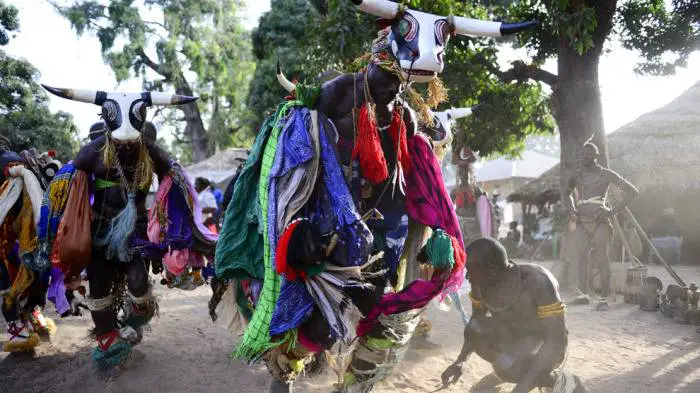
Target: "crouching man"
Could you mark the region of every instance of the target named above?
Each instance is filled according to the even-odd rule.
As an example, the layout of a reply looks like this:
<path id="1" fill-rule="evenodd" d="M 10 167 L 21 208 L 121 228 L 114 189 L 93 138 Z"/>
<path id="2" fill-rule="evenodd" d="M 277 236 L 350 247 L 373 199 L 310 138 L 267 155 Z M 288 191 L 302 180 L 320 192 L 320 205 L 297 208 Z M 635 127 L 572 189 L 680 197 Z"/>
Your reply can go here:
<path id="1" fill-rule="evenodd" d="M 552 388 L 553 393 L 581 393 L 586 392 L 579 378 L 562 370 L 568 344 L 565 317 L 565 307 L 559 295 L 557 282 L 550 272 L 540 266 L 529 264 L 517 264 L 508 260 L 505 248 L 492 238 L 480 238 L 467 246 L 468 262 L 468 275 L 472 289 L 473 316 L 464 331 L 464 344 L 458 359 L 441 375 L 444 386 L 455 383 L 461 377 L 463 364 L 473 352 L 492 364 L 496 376 L 502 381 L 516 384 L 513 393 L 526 393 L 535 388 Z"/>

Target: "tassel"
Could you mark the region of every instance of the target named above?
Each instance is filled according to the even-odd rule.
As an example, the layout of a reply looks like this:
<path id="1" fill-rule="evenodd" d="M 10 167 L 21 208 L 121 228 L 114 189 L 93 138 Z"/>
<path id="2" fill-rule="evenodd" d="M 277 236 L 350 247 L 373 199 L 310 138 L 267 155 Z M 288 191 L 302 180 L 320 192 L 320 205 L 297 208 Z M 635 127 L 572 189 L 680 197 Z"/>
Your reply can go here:
<path id="1" fill-rule="evenodd" d="M 408 152 L 407 139 L 407 131 L 405 123 L 403 120 L 403 108 L 398 107 L 393 111 L 392 118 L 392 122 L 390 128 L 390 134 L 395 146 L 397 146 L 398 154 L 398 160 L 403 171 L 409 172 L 412 165 L 410 156 Z"/>
<path id="2" fill-rule="evenodd" d="M 432 265 L 436 269 L 451 269 L 455 262 L 454 253 L 452 245 L 452 240 L 448 234 L 440 229 L 436 229 L 425 245 L 427 255 Z"/>
<path id="3" fill-rule="evenodd" d="M 134 175 L 134 183 L 138 189 L 147 190 L 151 186 L 152 178 L 154 171 L 154 165 L 146 146 L 146 141 L 142 140 L 140 144 L 138 161 L 136 173 Z"/>
<path id="4" fill-rule="evenodd" d="M 417 113 L 420 121 L 424 124 L 432 124 L 432 113 L 429 108 L 422 96 L 415 90 L 410 85 L 407 89 L 408 100 L 411 106 Z"/>
<path id="5" fill-rule="evenodd" d="M 128 197 L 128 201 L 125 207 L 116 217 L 111 220 L 109 231 L 106 236 L 101 239 L 97 239 L 96 244 L 99 246 L 107 246 L 106 258 L 111 259 L 117 258 L 122 262 L 130 262 L 133 252 L 129 244 L 129 240 L 131 235 L 135 229 L 137 218 L 137 211 L 135 203 L 135 193 L 131 192 Z"/>
<path id="6" fill-rule="evenodd" d="M 102 155 L 103 163 L 106 168 L 111 168 L 114 166 L 116 159 L 116 149 L 113 140 L 108 135 L 102 148 Z"/>
<path id="7" fill-rule="evenodd" d="M 377 129 L 376 120 L 370 112 L 369 105 L 366 104 L 361 107 L 358 124 L 357 137 L 352 155 L 353 160 L 360 158 L 359 162 L 362 176 L 374 185 L 380 184 L 387 179 L 389 175 L 386 160 L 382 149 L 379 135 Z"/>
<path id="8" fill-rule="evenodd" d="M 438 76 L 428 82 L 428 98 L 426 103 L 428 107 L 432 108 L 436 108 L 441 102 L 447 101 L 448 97 L 448 93 L 442 81 Z"/>

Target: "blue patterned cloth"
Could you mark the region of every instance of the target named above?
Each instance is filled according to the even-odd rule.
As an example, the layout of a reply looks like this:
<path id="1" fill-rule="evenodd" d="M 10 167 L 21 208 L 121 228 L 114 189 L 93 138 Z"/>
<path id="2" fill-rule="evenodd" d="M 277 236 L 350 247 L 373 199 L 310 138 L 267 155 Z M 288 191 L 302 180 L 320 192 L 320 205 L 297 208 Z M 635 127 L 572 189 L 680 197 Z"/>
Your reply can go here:
<path id="1" fill-rule="evenodd" d="M 279 199 L 278 192 L 278 184 L 280 178 L 313 158 L 315 152 L 307 130 L 307 124 L 305 120 L 310 112 L 307 108 L 299 107 L 291 110 L 289 116 L 280 120 L 285 122 L 279 137 L 278 147 L 270 174 L 268 206 L 268 234 L 270 241 L 271 261 L 274 267 L 277 244 L 280 235 L 278 221 L 284 217 L 278 217 L 277 203 Z"/>
<path id="2" fill-rule="evenodd" d="M 358 213 L 347 183 L 336 155 L 333 139 L 327 133 L 333 131 L 323 128 L 323 122 L 319 120 L 319 140 L 321 160 L 320 171 L 322 181 L 317 186 L 317 199 L 309 201 L 307 210 L 314 212 L 309 219 L 320 227 L 321 233 L 337 232 L 339 236 L 337 244 L 333 252 L 328 258 L 329 262 L 342 266 L 359 266 L 366 262 L 370 252 L 373 239 L 369 230 Z M 289 281 L 283 280 L 279 297 L 271 320 L 270 335 L 282 334 L 299 326 L 310 314 L 315 304 L 303 281 Z M 308 123 L 304 122 L 304 132 L 308 137 Z"/>
<path id="3" fill-rule="evenodd" d="M 368 221 L 368 225 L 375 237 L 375 252 L 384 251 L 383 262 L 383 267 L 389 269 L 387 273 L 387 277 L 393 277 L 396 273 L 408 231 L 408 217 L 406 211 L 405 202 L 403 198 L 392 199 L 386 194 L 379 204 L 378 209 L 384 217 L 384 220 L 372 220 Z M 387 194 L 391 191 L 387 189 Z"/>
<path id="4" fill-rule="evenodd" d="M 69 188 L 76 170 L 71 161 L 58 171 L 49 185 L 43 196 L 40 212 L 40 219 L 37 228 L 37 238 L 39 242 L 37 252 L 34 259 L 33 266 L 29 267 L 36 272 L 48 272 L 51 265 L 49 258 L 54 239 L 55 239 L 61 219 L 65 210 L 65 202 L 67 201 Z M 59 193 L 53 191 L 55 198 L 60 198 L 64 206 L 52 206 L 52 201 L 50 197 L 52 190 L 63 187 L 63 191 Z"/>

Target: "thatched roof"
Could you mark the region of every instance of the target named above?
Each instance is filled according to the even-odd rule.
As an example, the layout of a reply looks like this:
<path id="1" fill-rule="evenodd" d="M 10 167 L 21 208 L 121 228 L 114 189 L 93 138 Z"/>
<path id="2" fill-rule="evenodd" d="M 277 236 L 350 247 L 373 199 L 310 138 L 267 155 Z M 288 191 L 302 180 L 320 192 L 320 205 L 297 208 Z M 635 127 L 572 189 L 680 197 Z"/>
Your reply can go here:
<path id="1" fill-rule="evenodd" d="M 500 157 L 494 160 L 487 161 L 481 166 L 476 168 L 475 174 L 477 182 L 483 182 L 501 180 L 515 178 L 528 178 L 532 179 L 538 177 L 558 163 L 559 159 L 533 151 L 527 150 L 522 153 L 520 157 L 515 159 L 511 159 L 506 157 Z"/>
<path id="2" fill-rule="evenodd" d="M 219 185 L 226 182 L 232 178 L 241 162 L 247 158 L 247 149 L 241 148 L 230 148 L 216 154 L 205 160 L 187 167 L 186 170 L 193 180 L 197 177 L 203 177 L 208 179 Z"/>
<path id="3" fill-rule="evenodd" d="M 537 178 L 527 183 L 509 195 L 507 200 L 510 202 L 522 202 L 530 204 L 539 204 L 543 198 L 549 201 L 555 201 L 559 199 L 559 163 Z"/>
<path id="4" fill-rule="evenodd" d="M 700 152 L 698 148 L 700 144 L 700 81 L 686 91 L 674 101 L 665 106 L 643 115 L 615 131 L 607 136 L 609 161 L 609 166 L 636 185 L 642 191 L 684 191 L 690 189 L 700 189 Z M 532 198 L 544 191 L 559 191 L 559 164 L 514 192 L 516 199 L 525 197 Z"/>

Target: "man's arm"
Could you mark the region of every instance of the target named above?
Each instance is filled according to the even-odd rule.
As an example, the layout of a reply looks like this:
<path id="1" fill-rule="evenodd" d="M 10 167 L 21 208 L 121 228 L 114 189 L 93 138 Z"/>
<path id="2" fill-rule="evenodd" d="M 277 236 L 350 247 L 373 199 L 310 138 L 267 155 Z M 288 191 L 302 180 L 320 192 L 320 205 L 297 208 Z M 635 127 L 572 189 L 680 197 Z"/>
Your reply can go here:
<path id="1" fill-rule="evenodd" d="M 462 375 L 462 368 L 463 364 L 469 357 L 473 351 L 473 345 L 471 341 L 474 338 L 472 332 L 479 330 L 479 322 L 486 318 L 486 308 L 470 294 L 470 298 L 472 302 L 472 315 L 468 325 L 464 329 L 464 339 L 462 348 L 456 360 L 442 373 L 441 378 L 444 386 L 456 383 Z"/>
<path id="2" fill-rule="evenodd" d="M 622 177 L 617 173 L 609 169 L 604 168 L 603 173 L 608 181 L 613 184 L 621 190 L 623 194 L 623 199 L 618 206 L 614 207 L 617 209 L 624 209 L 639 193 L 638 189 L 630 182 Z"/>

